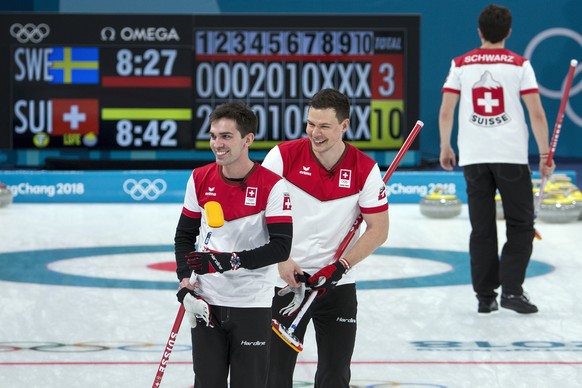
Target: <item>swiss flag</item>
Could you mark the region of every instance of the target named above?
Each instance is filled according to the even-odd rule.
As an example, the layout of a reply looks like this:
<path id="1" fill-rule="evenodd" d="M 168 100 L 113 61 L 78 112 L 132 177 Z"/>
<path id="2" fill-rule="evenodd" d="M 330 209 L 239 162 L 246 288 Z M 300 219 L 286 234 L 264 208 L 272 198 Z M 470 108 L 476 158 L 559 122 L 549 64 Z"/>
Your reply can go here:
<path id="1" fill-rule="evenodd" d="M 82 134 L 93 133 L 97 135 L 99 131 L 99 105 L 97 99 L 51 99 L 52 107 L 52 135 L 77 134 Z"/>
<path id="2" fill-rule="evenodd" d="M 503 89 L 501 88 L 487 88 L 479 87 L 472 90 L 473 105 L 475 113 L 482 116 L 497 116 L 505 112 Z"/>
<path id="3" fill-rule="evenodd" d="M 290 210 L 292 209 L 291 200 L 289 195 L 285 195 L 284 197 L 283 210 Z"/>
<path id="4" fill-rule="evenodd" d="M 348 181 L 351 181 L 351 177 L 352 171 L 347 169 L 341 169 L 340 172 L 340 179 Z"/>

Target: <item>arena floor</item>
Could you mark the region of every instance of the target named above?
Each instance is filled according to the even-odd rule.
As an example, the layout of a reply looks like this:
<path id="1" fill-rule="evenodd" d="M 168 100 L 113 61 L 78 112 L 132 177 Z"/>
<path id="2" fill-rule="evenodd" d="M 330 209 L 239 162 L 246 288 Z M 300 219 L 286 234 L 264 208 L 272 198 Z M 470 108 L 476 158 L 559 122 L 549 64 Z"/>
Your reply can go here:
<path id="1" fill-rule="evenodd" d="M 178 308 L 174 295 L 177 282 L 171 270 L 173 236 L 181 205 L 73 204 L 13 204 L 0 210 L 0 387 L 14 388 L 113 387 L 150 387 Z M 418 205 L 391 205 L 390 237 L 381 249 L 357 267 L 359 295 L 358 337 L 352 367 L 352 387 L 561 387 L 582 387 L 582 292 L 579 285 L 582 277 L 582 254 L 577 239 L 582 236 L 582 221 L 565 224 L 536 223 L 543 240 L 536 241 L 525 287 L 540 313 L 526 316 L 504 309 L 492 315 L 478 315 L 468 273 L 468 220 L 466 208 L 457 218 L 441 220 L 429 219 L 421 215 Z M 189 388 L 193 379 L 188 331 L 184 322 L 161 387 Z M 295 387 L 311 387 L 317 362 L 313 333 L 309 331 L 294 375 Z M 501 242 L 504 234 L 503 224 L 499 221 Z"/>

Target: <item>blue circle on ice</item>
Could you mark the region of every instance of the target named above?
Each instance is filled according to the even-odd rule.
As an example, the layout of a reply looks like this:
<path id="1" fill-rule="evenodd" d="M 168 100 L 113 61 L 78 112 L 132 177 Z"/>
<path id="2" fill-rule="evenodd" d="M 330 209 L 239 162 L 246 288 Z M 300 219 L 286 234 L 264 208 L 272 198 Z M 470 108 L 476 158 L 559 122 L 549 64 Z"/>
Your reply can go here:
<path id="1" fill-rule="evenodd" d="M 0 253 L 0 280 L 28 283 L 67 286 L 113 288 L 176 290 L 177 281 L 156 281 L 93 277 L 62 273 L 50 270 L 47 266 L 52 262 L 68 259 L 99 256 L 163 252 L 164 253 L 173 252 L 174 247 L 170 245 L 140 245 L 138 246 L 119 246 L 53 249 Z M 362 290 L 398 288 L 431 287 L 471 284 L 469 265 L 470 261 L 469 254 L 465 252 L 432 249 L 380 247 L 375 251 L 373 255 L 395 256 L 436 261 L 448 265 L 451 269 L 442 273 L 413 277 L 389 279 L 365 280 L 357 281 L 357 288 Z M 545 263 L 532 260 L 529 264 L 527 273 L 528 277 L 544 275 L 553 271 L 554 267 Z"/>
<path id="2" fill-rule="evenodd" d="M 463 285 L 471 284 L 470 265 L 470 257 L 468 252 L 440 250 L 435 249 L 403 248 L 381 247 L 374 252 L 375 255 L 394 256 L 400 256 L 415 259 L 422 259 L 436 261 L 450 266 L 451 270 L 445 272 L 423 276 L 394 279 L 386 279 L 357 281 L 357 289 L 376 289 L 399 288 L 430 287 L 442 286 Z M 554 267 L 548 264 L 542 262 L 531 260 L 527 270 L 527 276 L 530 277 L 543 275 L 553 271 Z"/>

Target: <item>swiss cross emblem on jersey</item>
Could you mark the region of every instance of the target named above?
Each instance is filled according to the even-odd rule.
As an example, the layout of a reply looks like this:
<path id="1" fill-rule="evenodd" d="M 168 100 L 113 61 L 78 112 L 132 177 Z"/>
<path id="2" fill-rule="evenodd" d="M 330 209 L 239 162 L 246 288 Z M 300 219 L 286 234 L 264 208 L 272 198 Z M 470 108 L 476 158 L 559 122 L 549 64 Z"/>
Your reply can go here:
<path id="1" fill-rule="evenodd" d="M 485 71 L 478 82 L 473 85 L 472 92 L 473 113 L 470 117 L 470 121 L 476 125 L 486 127 L 491 127 L 500 125 L 508 122 L 510 118 L 505 111 L 504 90 L 501 84 L 495 80 L 489 71 Z"/>
<path id="2" fill-rule="evenodd" d="M 246 190 L 245 201 L 245 205 L 250 206 L 256 206 L 257 202 L 257 198 L 258 190 L 256 187 L 247 187 Z"/>
<path id="3" fill-rule="evenodd" d="M 349 188 L 351 187 L 351 183 L 352 171 L 347 169 L 340 169 L 339 180 L 338 186 L 341 187 L 345 188 Z"/>
<path id="4" fill-rule="evenodd" d="M 292 210 L 291 201 L 290 195 L 287 193 L 284 194 L 283 209 L 284 211 L 288 211 Z"/>

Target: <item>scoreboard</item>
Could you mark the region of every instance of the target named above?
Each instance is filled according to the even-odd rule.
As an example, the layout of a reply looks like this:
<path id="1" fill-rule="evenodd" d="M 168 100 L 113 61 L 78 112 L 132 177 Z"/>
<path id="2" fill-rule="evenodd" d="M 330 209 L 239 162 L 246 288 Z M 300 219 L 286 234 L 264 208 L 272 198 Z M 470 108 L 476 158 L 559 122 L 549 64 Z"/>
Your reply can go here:
<path id="1" fill-rule="evenodd" d="M 419 16 L 410 15 L 227 15 L 134 15 L 2 14 L 0 18 L 3 37 L 0 43 L 0 76 L 5 86 L 0 94 L 0 148 L 29 149 L 159 150 L 209 149 L 209 113 L 219 104 L 235 100 L 245 101 L 259 116 L 259 128 L 252 150 L 269 149 L 280 142 L 304 136 L 308 104 L 312 95 L 322 88 L 336 88 L 349 97 L 352 106 L 351 123 L 344 139 L 364 150 L 394 150 L 399 148 L 418 118 L 419 89 Z"/>
<path id="2" fill-rule="evenodd" d="M 174 16 L 161 23 L 159 17 L 151 16 L 35 14 L 1 14 L 3 53 L 0 68 L 7 85 L 2 96 L 2 125 L 11 135 L 10 146 L 15 149 L 38 148 L 118 150 L 123 149 L 187 149 L 193 147 L 191 120 L 192 102 L 191 88 L 192 84 L 192 18 L 188 16 Z"/>

